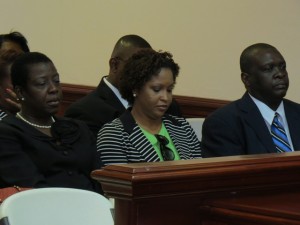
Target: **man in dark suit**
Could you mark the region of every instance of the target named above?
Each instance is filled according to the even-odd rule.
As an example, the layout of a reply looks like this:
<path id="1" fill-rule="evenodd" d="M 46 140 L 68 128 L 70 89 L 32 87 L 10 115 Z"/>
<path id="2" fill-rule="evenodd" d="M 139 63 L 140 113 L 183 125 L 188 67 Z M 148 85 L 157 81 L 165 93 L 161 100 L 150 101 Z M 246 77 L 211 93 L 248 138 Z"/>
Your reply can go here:
<path id="1" fill-rule="evenodd" d="M 102 77 L 100 83 L 96 89 L 86 96 L 71 105 L 65 112 L 65 116 L 85 121 L 96 136 L 101 127 L 106 123 L 109 122 L 118 117 L 130 106 L 127 101 L 123 99 L 119 91 L 119 85 L 120 75 L 125 63 L 134 53 L 143 48 L 151 48 L 150 44 L 140 36 L 136 35 L 127 35 L 120 38 L 117 42 L 113 50 L 109 63 L 109 67 L 110 67 L 108 76 Z M 175 115 L 181 115 L 178 105 L 174 102 L 172 103 L 167 113 Z"/>
<path id="2" fill-rule="evenodd" d="M 286 70 L 286 63 L 283 57 L 275 47 L 267 44 L 260 43 L 249 46 L 245 49 L 241 55 L 240 59 L 241 77 L 247 91 L 242 98 L 227 105 L 208 116 L 203 125 L 202 134 L 202 153 L 203 157 L 209 157 L 254 154 L 282 152 L 300 150 L 300 105 L 294 102 L 284 99 L 289 86 L 288 74 Z M 280 133 L 285 135 L 285 144 L 289 150 L 283 150 L 278 147 L 278 139 L 274 128 L 275 114 L 282 126 Z"/>

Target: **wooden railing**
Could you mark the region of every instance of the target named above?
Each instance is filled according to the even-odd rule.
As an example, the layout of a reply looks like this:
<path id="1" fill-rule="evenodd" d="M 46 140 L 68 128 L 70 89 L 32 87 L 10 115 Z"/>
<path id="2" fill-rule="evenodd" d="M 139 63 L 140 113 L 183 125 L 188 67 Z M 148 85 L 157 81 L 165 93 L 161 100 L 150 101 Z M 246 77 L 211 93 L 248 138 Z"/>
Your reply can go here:
<path id="1" fill-rule="evenodd" d="M 175 95 L 174 97 L 180 106 L 183 116 L 187 118 L 194 117 L 207 117 L 210 113 L 219 108 L 229 103 L 229 101 L 223 100 L 204 98 Z M 91 86 L 79 85 L 69 84 L 63 83 L 62 85 L 63 97 L 63 101 L 58 115 L 63 115 L 67 107 L 72 103 L 83 97 L 96 88 Z"/>
<path id="2" fill-rule="evenodd" d="M 210 158 L 193 160 L 184 160 L 164 162 L 109 165 L 100 170 L 92 171 L 92 177 L 100 182 L 104 191 L 107 196 L 115 198 L 115 225 L 164 225 L 168 224 L 177 225 L 281 225 L 300 225 L 300 182 L 299 178 L 300 172 L 300 152 L 296 151 L 291 153 L 238 156 Z"/>

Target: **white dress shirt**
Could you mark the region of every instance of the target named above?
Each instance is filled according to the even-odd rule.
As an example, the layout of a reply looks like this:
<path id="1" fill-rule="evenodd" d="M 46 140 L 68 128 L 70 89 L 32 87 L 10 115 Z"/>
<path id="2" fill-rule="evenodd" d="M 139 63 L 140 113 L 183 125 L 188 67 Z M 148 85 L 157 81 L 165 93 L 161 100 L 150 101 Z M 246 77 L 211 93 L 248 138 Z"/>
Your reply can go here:
<path id="1" fill-rule="evenodd" d="M 122 97 L 118 89 L 109 82 L 106 78 L 107 77 L 104 77 L 104 81 L 107 85 L 114 93 L 126 109 L 130 106 L 128 102 L 128 101 L 123 98 Z"/>
<path id="2" fill-rule="evenodd" d="M 290 135 L 289 129 L 285 114 L 283 101 L 282 100 L 279 106 L 275 111 L 273 110 L 264 103 L 249 94 L 251 98 L 254 102 L 258 108 L 260 112 L 263 117 L 266 124 L 268 128 L 270 133 L 271 133 L 271 125 L 272 123 L 276 112 L 279 114 L 279 118 L 278 116 L 279 121 L 283 126 L 284 128 L 291 147 L 292 151 L 294 151 L 292 141 Z"/>

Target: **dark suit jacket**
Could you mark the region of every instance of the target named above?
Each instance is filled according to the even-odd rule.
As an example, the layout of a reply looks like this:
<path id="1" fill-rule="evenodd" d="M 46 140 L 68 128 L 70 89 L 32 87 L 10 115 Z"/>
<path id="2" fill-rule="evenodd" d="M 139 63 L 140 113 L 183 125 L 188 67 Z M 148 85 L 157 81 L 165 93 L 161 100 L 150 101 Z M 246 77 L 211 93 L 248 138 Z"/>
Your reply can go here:
<path id="1" fill-rule="evenodd" d="M 66 110 L 65 115 L 67 117 L 78 119 L 86 122 L 96 137 L 99 130 L 105 123 L 110 122 L 114 119 L 119 117 L 123 113 L 125 112 L 125 108 L 113 92 L 106 84 L 102 78 L 97 88 L 86 96 L 74 103 Z M 167 112 L 167 113 L 178 116 L 182 116 L 178 105 L 174 100 Z"/>
<path id="2" fill-rule="evenodd" d="M 95 139 L 84 122 L 74 120 L 67 118 L 56 118 L 56 130 L 53 123 L 52 128 L 53 137 L 48 136 L 14 116 L 6 116 L 0 123 L 0 188 L 16 185 L 23 187 L 63 187 L 76 188 L 95 191 L 100 191 L 99 186 L 90 176 L 91 171 L 101 168 L 101 161 L 96 150 L 96 146 Z"/>
<path id="3" fill-rule="evenodd" d="M 270 133 L 260 112 L 247 92 L 242 98 L 229 104 L 223 108 L 219 109 L 206 118 L 203 124 L 202 131 L 202 153 L 203 157 L 227 156 L 232 155 L 261 154 L 259 153 L 275 153 L 276 149 L 272 140 Z M 294 150 L 300 150 L 300 105 L 291 101 L 284 99 L 284 107 L 291 137 L 293 144 Z"/>

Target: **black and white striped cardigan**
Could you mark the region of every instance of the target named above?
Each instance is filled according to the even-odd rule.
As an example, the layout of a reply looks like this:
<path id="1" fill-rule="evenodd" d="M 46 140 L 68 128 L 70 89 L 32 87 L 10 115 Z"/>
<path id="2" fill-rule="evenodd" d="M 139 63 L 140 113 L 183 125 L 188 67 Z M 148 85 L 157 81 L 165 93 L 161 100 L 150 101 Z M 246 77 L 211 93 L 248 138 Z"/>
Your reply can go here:
<path id="1" fill-rule="evenodd" d="M 125 163 L 146 162 L 155 162 L 160 160 L 154 148 L 143 133 L 139 126 L 136 123 L 129 110 L 127 110 L 121 117 L 116 119 L 111 122 L 104 125 L 97 135 L 97 151 L 99 151 L 104 165 Z M 163 121 L 168 132 L 178 152 L 181 159 L 190 159 L 201 158 L 201 153 L 200 142 L 191 126 L 185 119 L 166 114 L 163 118 Z"/>
<path id="2" fill-rule="evenodd" d="M 7 116 L 6 112 L 5 112 L 0 109 L 0 121 L 5 117 Z"/>

